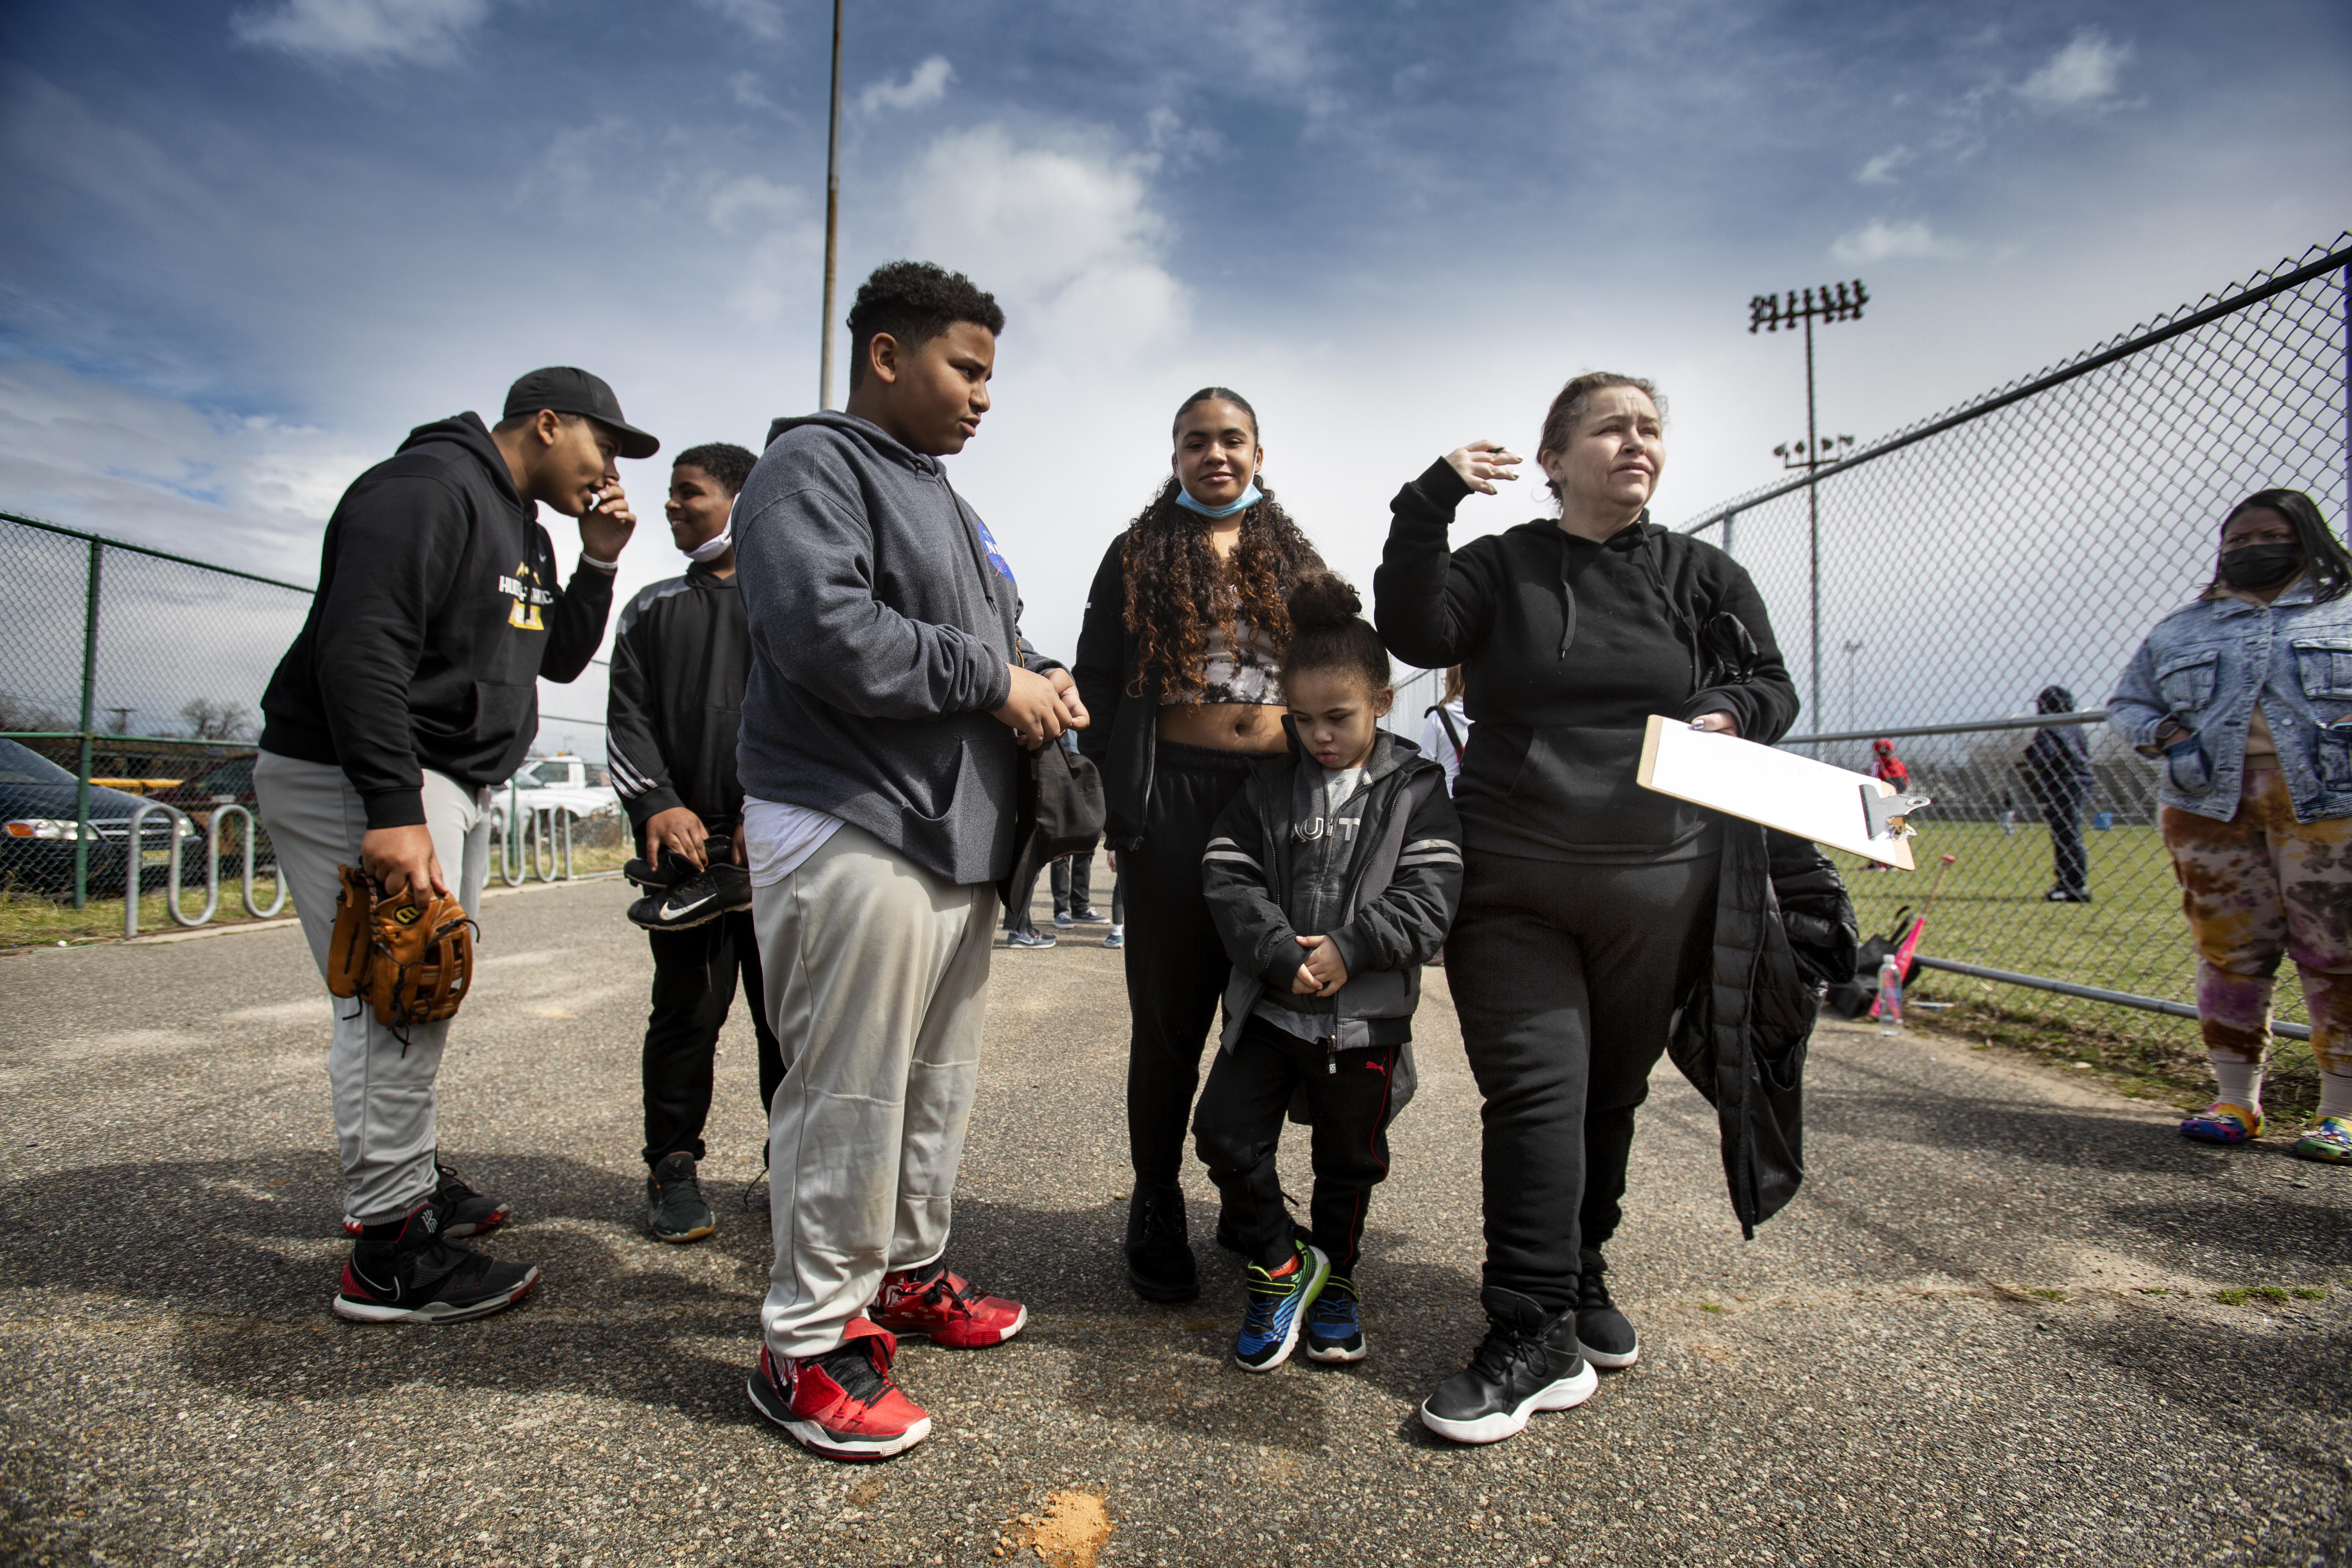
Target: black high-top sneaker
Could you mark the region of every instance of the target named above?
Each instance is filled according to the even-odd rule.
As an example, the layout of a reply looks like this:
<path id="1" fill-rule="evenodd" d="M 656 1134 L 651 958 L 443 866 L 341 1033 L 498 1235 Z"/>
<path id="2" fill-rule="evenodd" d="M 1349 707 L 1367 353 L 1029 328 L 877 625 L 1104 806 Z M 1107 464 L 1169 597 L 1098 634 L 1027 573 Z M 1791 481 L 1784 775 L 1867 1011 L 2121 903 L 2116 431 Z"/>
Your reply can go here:
<path id="1" fill-rule="evenodd" d="M 1586 1401 L 1597 1387 L 1597 1375 L 1577 1350 L 1572 1317 L 1567 1312 L 1547 1314 L 1538 1302 L 1512 1291 L 1489 1286 L 1480 1294 L 1490 1329 L 1466 1368 L 1441 1385 L 1420 1408 L 1421 1420 L 1432 1431 L 1459 1443 L 1482 1444 L 1499 1441 L 1523 1431 L 1533 1411 L 1567 1409 Z"/>
<path id="2" fill-rule="evenodd" d="M 1197 1263 L 1189 1243 L 1184 1196 L 1180 1185 L 1156 1186 L 1138 1181 L 1131 1198 L 1125 1245 L 1128 1275 L 1134 1289 L 1148 1300 L 1179 1303 L 1195 1299 L 1199 1291 Z"/>
<path id="3" fill-rule="evenodd" d="M 1640 1354 L 1637 1332 L 1628 1318 L 1613 1302 L 1605 1279 L 1607 1266 L 1600 1252 L 1585 1249 L 1580 1255 L 1578 1305 L 1573 1327 L 1580 1352 L 1595 1368 L 1615 1370 L 1634 1365 Z"/>
<path id="4" fill-rule="evenodd" d="M 441 1210 L 428 1198 L 399 1221 L 364 1226 L 343 1271 L 341 1289 L 331 1305 L 337 1316 L 365 1322 L 453 1322 L 489 1315 L 509 1307 L 530 1291 L 541 1276 L 537 1267 L 499 1262 L 446 1240 L 439 1232 Z"/>

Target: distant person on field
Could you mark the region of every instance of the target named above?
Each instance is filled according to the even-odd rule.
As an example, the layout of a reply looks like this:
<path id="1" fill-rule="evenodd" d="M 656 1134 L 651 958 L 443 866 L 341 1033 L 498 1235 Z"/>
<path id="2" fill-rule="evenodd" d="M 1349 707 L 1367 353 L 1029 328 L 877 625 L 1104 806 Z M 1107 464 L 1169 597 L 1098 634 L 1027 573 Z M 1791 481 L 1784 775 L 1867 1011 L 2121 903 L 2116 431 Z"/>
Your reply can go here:
<path id="1" fill-rule="evenodd" d="M 1880 738 L 1872 742 L 1871 776 L 1888 784 L 1899 794 L 1908 791 L 1910 778 L 1908 768 L 1896 753 L 1891 739 Z M 1862 870 L 1886 870 L 1892 868 L 1886 862 L 1866 859 L 1858 868 Z"/>
<path id="2" fill-rule="evenodd" d="M 2083 820 L 2094 777 L 2087 741 L 2079 723 L 2039 729 L 2025 750 L 2022 764 L 2030 794 L 2050 829 L 2053 861 L 2053 884 L 2044 899 L 2049 902 L 2088 903 L 2092 897 L 2087 886 L 2087 858 L 2083 837 Z M 2075 710 L 2071 689 L 2053 684 L 2037 694 L 2036 710 L 2040 714 L 2070 713 Z"/>
<path id="3" fill-rule="evenodd" d="M 1910 776 L 1907 767 L 1896 753 L 1890 739 L 1881 738 L 1872 742 L 1873 759 L 1871 772 L 1873 777 L 1890 784 L 1900 793 L 1907 789 Z"/>
<path id="4" fill-rule="evenodd" d="M 1419 745 L 1423 755 L 1437 762 L 1444 770 L 1449 795 L 1457 785 L 1471 729 L 1465 700 L 1465 685 L 1460 664 L 1446 668 L 1443 693 L 1438 703 L 1426 710 Z"/>
<path id="5" fill-rule="evenodd" d="M 625 803 L 643 856 L 631 870 L 654 894 L 632 907 L 632 917 L 647 928 L 655 971 L 641 1064 L 649 1229 L 658 1239 L 685 1244 L 710 1235 L 718 1223 L 696 1176 L 712 1097 L 719 1039 L 740 984 L 755 1034 L 763 1109 L 784 1073 L 777 1040 L 767 1016 L 749 888 L 737 841 L 743 803 L 735 756 L 751 646 L 737 582 L 730 509 L 755 460 L 748 449 L 724 443 L 691 447 L 675 458 L 666 511 L 673 542 L 689 561 L 686 573 L 642 589 L 621 613 L 614 636 L 608 700 L 608 761 L 614 785 Z"/>
<path id="6" fill-rule="evenodd" d="M 2198 956 L 2198 1011 L 2220 1098 L 2179 1126 L 2188 1138 L 2234 1145 L 2263 1134 L 2262 1074 L 2269 1039 L 2273 978 L 2283 956 L 2294 960 L 2305 1000 L 2321 1085 L 2317 1117 L 2291 1150 L 2303 1159 L 2352 1164 L 2352 928 L 2342 913 L 2352 901 L 2352 558 L 2306 493 L 2268 489 L 2242 500 L 2223 520 L 2214 576 L 2196 600 L 2163 618 L 2133 657 L 2107 706 L 2110 720 L 2142 754 L 2160 759 L 2161 821 Z"/>
<path id="7" fill-rule="evenodd" d="M 1368 1354 L 1355 1279 L 1370 1190 L 1389 1173 L 1388 1124 L 1411 1091 L 1409 1043 L 1423 966 L 1439 950 L 1461 894 L 1460 824 L 1440 767 L 1378 724 L 1393 704 L 1390 658 L 1353 589 L 1334 574 L 1303 581 L 1287 600 L 1292 634 L 1279 679 L 1287 708 L 1288 753 L 1255 765 L 1243 790 L 1218 817 L 1202 860 L 1205 897 L 1233 967 L 1216 1054 L 1193 1119 L 1197 1150 L 1221 1191 L 1230 1232 L 1246 1264 L 1247 1307 L 1234 1353 L 1245 1371 L 1270 1372 L 1303 1340 L 1309 1360 L 1351 1363 Z M 1313 1179 L 1310 1232 L 1298 1233 L 1282 1192 L 1276 1155 L 1286 1109 L 1302 1089 L 1311 1113 Z"/>
<path id="8" fill-rule="evenodd" d="M 618 559 L 635 525 L 614 462 L 654 456 L 656 438 L 627 424 L 609 385 L 582 370 L 538 370 L 514 383 L 494 429 L 471 411 L 414 429 L 393 458 L 358 478 L 329 520 L 311 612 L 267 687 L 254 779 L 259 810 L 322 976 L 344 866 L 359 866 L 390 895 L 429 887 L 477 912 L 488 869 L 491 787 L 511 778 L 538 732 L 537 680 L 572 681 L 587 668 L 604 637 Z M 537 1268 L 495 1261 L 455 1241 L 488 1234 L 509 1217 L 509 1205 L 468 1187 L 437 1155 L 436 1083 L 449 1021 L 391 1029 L 357 998 L 337 1001 L 328 1069 L 345 1189 L 345 1228 L 357 1237 L 332 1308 L 341 1317 L 366 1321 L 449 1321 L 483 1316 L 512 1304 L 537 1282 Z M 540 503 L 579 519 L 580 558 L 568 582 L 560 584 L 554 544 L 536 516 Z"/>
<path id="9" fill-rule="evenodd" d="M 940 458 L 963 450 L 986 413 L 1003 310 L 963 275 L 902 260 L 875 269 L 849 310 L 851 375 L 847 409 L 779 420 L 735 510 L 739 577 L 754 647 L 738 755 L 768 1014 L 789 1058 L 770 1116 L 772 1258 L 750 1396 L 756 1410 L 815 1454 L 841 1459 L 879 1459 L 924 1440 L 932 1422 L 894 1380 L 898 1333 L 964 1349 L 1002 1343 L 1025 1325 L 1025 1307 L 981 1291 L 947 1266 L 952 1203 L 976 1081 L 1000 880 L 1013 865 L 1018 755 L 1087 721 L 1068 674 L 1026 650 L 1014 581 L 981 518 L 957 496 Z"/>

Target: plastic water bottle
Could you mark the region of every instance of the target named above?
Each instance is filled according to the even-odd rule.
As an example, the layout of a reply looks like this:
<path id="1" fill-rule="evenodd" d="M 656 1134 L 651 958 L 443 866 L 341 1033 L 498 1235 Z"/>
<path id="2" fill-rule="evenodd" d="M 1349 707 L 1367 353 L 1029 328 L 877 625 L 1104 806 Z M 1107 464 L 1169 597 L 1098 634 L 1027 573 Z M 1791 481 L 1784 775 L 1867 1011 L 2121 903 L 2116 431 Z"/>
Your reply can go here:
<path id="1" fill-rule="evenodd" d="M 1895 1035 L 1902 1032 L 1903 983 L 1902 968 L 1892 953 L 1883 959 L 1878 974 L 1876 1008 L 1880 1034 Z"/>

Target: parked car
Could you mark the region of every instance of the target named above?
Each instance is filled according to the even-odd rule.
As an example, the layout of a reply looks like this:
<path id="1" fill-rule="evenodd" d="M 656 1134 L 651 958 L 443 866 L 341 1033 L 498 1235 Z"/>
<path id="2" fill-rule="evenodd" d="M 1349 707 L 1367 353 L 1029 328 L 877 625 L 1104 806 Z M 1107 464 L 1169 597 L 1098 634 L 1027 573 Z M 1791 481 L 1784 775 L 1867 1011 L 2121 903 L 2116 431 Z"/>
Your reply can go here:
<path id="1" fill-rule="evenodd" d="M 0 884 L 50 896 L 71 895 L 76 845 L 80 834 L 77 819 L 78 781 L 73 773 L 13 741 L 0 740 Z M 130 815 L 143 802 L 129 793 L 92 784 L 88 798 L 90 836 L 85 888 L 91 896 L 120 897 L 126 888 Z M 193 839 L 196 829 L 184 816 L 161 810 L 151 812 L 141 826 L 141 850 L 167 852 L 174 837 Z M 142 877 L 142 888 L 162 878 L 160 866 Z"/>
<path id="2" fill-rule="evenodd" d="M 275 856 L 260 821 L 253 779 L 256 756 L 250 753 L 222 758 L 192 778 L 167 787 L 148 792 L 147 798 L 173 805 L 188 815 L 200 833 L 209 828 L 213 809 L 223 805 L 236 804 L 254 815 L 257 868 L 274 865 Z M 242 874 L 245 832 L 233 817 L 221 842 L 221 875 L 224 880 Z M 194 864 L 184 865 L 184 884 L 202 876 L 200 846 Z"/>
<path id="3" fill-rule="evenodd" d="M 526 816 L 549 807 L 560 808 L 577 818 L 619 811 L 618 796 L 604 768 L 571 754 L 529 760 L 518 772 L 509 784 L 496 788 L 492 801 L 492 837 L 503 838 L 509 807 Z"/>

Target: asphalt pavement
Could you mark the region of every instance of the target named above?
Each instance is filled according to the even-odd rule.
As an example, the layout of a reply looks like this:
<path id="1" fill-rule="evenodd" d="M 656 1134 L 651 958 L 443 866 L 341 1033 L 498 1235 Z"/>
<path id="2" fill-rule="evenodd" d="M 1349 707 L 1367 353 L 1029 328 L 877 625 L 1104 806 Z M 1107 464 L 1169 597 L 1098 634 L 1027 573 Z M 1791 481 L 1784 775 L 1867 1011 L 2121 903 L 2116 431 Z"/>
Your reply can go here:
<path id="1" fill-rule="evenodd" d="M 478 988 L 457 1023 L 442 1079 L 443 1152 L 518 1213 L 488 1250 L 543 1267 L 539 1291 L 501 1317 L 447 1328 L 353 1326 L 327 1310 L 344 1247 L 323 1062 L 329 1006 L 294 929 L 0 956 L 0 1560 L 38 1563 L 357 1563 L 1200 1564 L 2352 1563 L 2352 1172 L 2292 1161 L 2279 1139 L 2229 1152 L 2179 1141 L 2168 1110 L 1962 1043 L 1825 1026 L 1809 1064 L 1809 1182 L 1791 1207 L 1743 1243 L 1725 1196 L 1710 1110 L 1664 1066 L 1643 1123 L 1612 1282 L 1643 1335 L 1643 1362 L 1502 1446 L 1458 1449 L 1423 1432 L 1412 1410 L 1479 1338 L 1477 1104 L 1441 970 L 1432 969 L 1418 1030 L 1423 1090 L 1393 1130 L 1393 1175 L 1374 1199 L 1362 1285 L 1371 1359 L 1245 1374 L 1227 1354 L 1242 1302 L 1236 1265 L 1209 1244 L 1214 1193 L 1196 1165 L 1186 1177 L 1207 1289 L 1192 1305 L 1147 1306 L 1126 1289 L 1118 1253 L 1126 1200 L 1121 959 L 1084 927 L 1051 951 L 999 951 L 951 1261 L 1033 1313 L 1019 1339 L 985 1352 L 906 1346 L 899 1373 L 937 1422 L 932 1440 L 889 1464 L 849 1468 L 805 1456 L 751 1415 L 744 1397 L 769 1251 L 751 1029 L 730 1022 L 703 1176 L 723 1220 L 709 1242 L 672 1247 L 645 1234 L 636 1058 L 651 966 L 609 880 L 487 900 Z M 1288 1190 L 1307 1191 L 1302 1149 L 1286 1149 Z"/>

